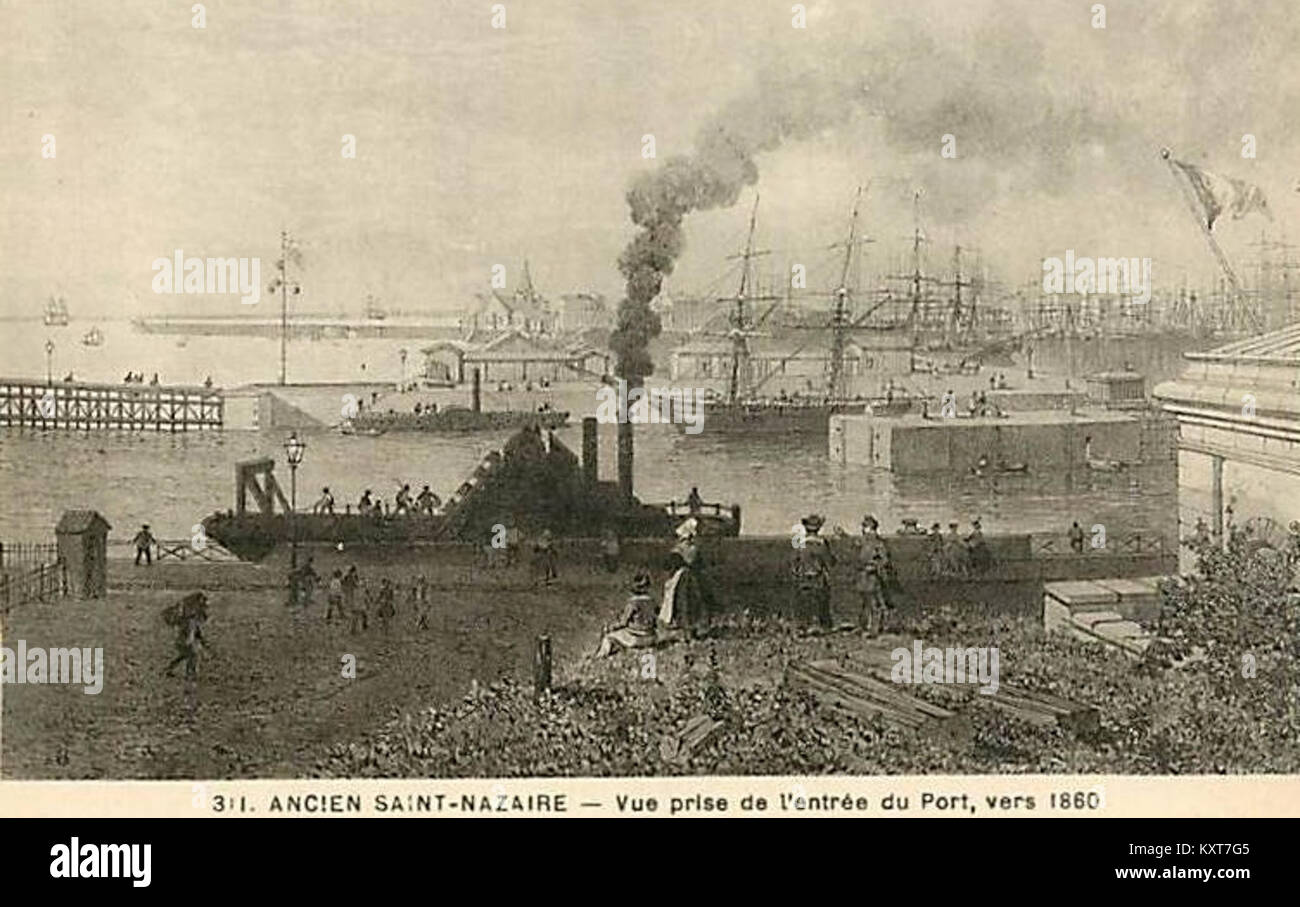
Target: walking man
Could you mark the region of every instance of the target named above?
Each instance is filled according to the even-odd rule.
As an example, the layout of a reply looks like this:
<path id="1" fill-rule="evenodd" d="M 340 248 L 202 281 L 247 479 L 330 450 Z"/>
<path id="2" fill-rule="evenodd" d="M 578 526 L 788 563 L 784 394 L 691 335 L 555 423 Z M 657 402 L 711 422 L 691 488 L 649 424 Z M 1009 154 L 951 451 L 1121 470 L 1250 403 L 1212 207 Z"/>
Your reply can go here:
<path id="1" fill-rule="evenodd" d="M 186 666 L 186 679 L 196 678 L 199 647 L 210 648 L 202 631 L 202 626 L 207 618 L 207 599 L 203 593 L 195 593 L 176 605 L 173 619 L 178 631 L 176 642 L 177 655 L 168 665 L 165 671 L 165 676 L 173 676 L 174 669 L 183 661 Z"/>

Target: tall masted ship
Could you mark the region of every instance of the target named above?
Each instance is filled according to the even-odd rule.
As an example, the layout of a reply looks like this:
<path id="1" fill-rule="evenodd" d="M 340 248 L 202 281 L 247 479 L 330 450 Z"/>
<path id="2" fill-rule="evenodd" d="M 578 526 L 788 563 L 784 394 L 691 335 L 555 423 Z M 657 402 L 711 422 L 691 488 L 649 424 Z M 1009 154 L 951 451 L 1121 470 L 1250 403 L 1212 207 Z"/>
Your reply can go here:
<path id="1" fill-rule="evenodd" d="M 868 332 L 877 336 L 894 333 L 900 339 L 893 346 L 904 350 L 898 377 L 911 371 L 908 332 L 911 320 L 866 324 L 889 299 L 872 303 L 861 314 L 851 315 L 854 293 L 849 276 L 855 253 L 862 240 L 857 229 L 863 190 L 859 188 L 853 207 L 848 237 L 842 244 L 845 254 L 826 323 L 790 325 L 792 331 L 811 331 L 808 340 L 795 344 L 793 351 L 774 364 L 764 363 L 762 375 L 757 374 L 753 353 L 755 338 L 766 336 L 759 331 L 784 297 L 752 294 L 751 262 L 758 253 L 753 246 L 758 202 L 757 197 L 751 215 L 745 249 L 740 253 L 741 271 L 736 294 L 717 300 L 728 304 L 728 329 L 724 335 L 729 347 L 725 393 L 712 395 L 705 400 L 704 423 L 706 433 L 745 435 L 814 435 L 825 438 L 832 414 L 900 414 L 911 410 L 919 399 L 891 381 L 887 392 L 875 395 L 851 394 L 847 351 L 857 332 Z M 763 388 L 775 377 L 785 373 L 785 365 L 814 343 L 830 335 L 822 388 L 792 392 L 763 393 Z M 764 302 L 773 303 L 755 318 L 753 305 Z M 699 336 L 720 336 L 698 331 Z"/>

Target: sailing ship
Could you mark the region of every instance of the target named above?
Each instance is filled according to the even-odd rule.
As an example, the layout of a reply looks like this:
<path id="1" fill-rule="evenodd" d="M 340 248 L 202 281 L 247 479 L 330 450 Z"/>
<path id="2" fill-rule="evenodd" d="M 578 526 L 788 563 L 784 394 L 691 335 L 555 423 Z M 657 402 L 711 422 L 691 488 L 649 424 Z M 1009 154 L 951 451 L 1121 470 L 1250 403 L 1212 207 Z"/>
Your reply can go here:
<path id="1" fill-rule="evenodd" d="M 84 334 L 81 341 L 83 345 L 90 347 L 98 347 L 102 345 L 104 340 L 104 336 L 101 330 L 96 326 Z"/>
<path id="2" fill-rule="evenodd" d="M 69 314 L 67 304 L 63 297 L 56 298 L 51 296 L 46 303 L 44 311 L 44 325 L 49 326 L 67 326 L 69 322 Z"/>
<path id="3" fill-rule="evenodd" d="M 883 396 L 850 395 L 846 352 L 852 333 L 861 330 L 876 332 L 895 330 L 903 326 L 894 324 L 864 326 L 885 303 L 885 299 L 871 305 L 857 317 L 851 314 L 853 291 L 849 277 L 855 251 L 862 241 L 857 231 L 863 190 L 860 186 L 855 199 L 838 285 L 832 294 L 833 303 L 828 324 L 795 326 L 821 335 L 830 334 L 830 347 L 826 359 L 826 378 L 823 392 L 767 395 L 760 393 L 769 379 L 782 372 L 784 364 L 807 349 L 811 341 L 800 344 L 763 378 L 754 380 L 750 341 L 775 309 L 775 304 L 755 319 L 749 309 L 753 302 L 781 299 L 775 296 L 751 295 L 750 261 L 758 254 L 753 247 L 758 198 L 751 213 L 748 236 L 741 260 L 739 284 L 735 296 L 718 299 L 730 303 L 728 337 L 731 349 L 726 393 L 704 401 L 704 425 L 714 434 L 740 434 L 815 435 L 825 438 L 832 414 L 900 414 L 910 410 L 915 398 L 900 387 L 889 389 Z"/>

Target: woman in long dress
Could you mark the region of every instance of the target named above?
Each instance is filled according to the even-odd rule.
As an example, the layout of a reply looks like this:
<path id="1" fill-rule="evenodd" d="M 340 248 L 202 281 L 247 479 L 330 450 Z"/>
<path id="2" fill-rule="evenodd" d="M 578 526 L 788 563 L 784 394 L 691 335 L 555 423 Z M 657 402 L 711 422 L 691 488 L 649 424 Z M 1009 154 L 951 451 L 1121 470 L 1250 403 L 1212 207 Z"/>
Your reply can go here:
<path id="1" fill-rule="evenodd" d="M 704 573 L 705 560 L 697 542 L 698 521 L 691 517 L 676 529 L 679 540 L 672 550 L 675 566 L 674 572 L 665 585 L 663 604 L 660 610 L 659 621 L 663 626 L 688 629 L 695 633 L 707 628 L 713 607 L 712 593 Z"/>

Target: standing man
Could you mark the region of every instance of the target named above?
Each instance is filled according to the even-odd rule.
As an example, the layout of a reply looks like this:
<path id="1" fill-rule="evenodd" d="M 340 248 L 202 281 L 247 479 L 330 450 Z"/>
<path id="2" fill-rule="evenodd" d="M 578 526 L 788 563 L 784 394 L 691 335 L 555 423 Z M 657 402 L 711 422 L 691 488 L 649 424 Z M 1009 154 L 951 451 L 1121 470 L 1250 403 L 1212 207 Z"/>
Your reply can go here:
<path id="1" fill-rule="evenodd" d="M 313 566 L 313 557 L 309 555 L 303 565 L 299 568 L 293 581 L 296 583 L 297 593 L 297 603 L 308 609 L 313 603 L 315 587 L 321 578 Z"/>
<path id="2" fill-rule="evenodd" d="M 601 556 L 603 567 L 607 573 L 616 573 L 619 567 L 620 555 L 620 544 L 616 530 L 612 527 L 605 527 L 602 533 L 601 550 Z"/>
<path id="3" fill-rule="evenodd" d="M 415 584 L 416 596 L 415 608 L 417 617 L 416 630 L 429 629 L 429 586 L 427 576 L 421 574 L 417 579 Z"/>
<path id="4" fill-rule="evenodd" d="M 418 513 L 429 515 L 433 515 L 436 508 L 441 506 L 441 502 L 436 494 L 431 491 L 429 485 L 425 484 L 416 499 L 416 508 Z"/>
<path id="5" fill-rule="evenodd" d="M 329 623 L 336 612 L 342 620 L 345 614 L 344 603 L 344 591 L 342 571 L 336 568 L 332 573 L 327 592 L 327 611 L 324 620 Z"/>
<path id="6" fill-rule="evenodd" d="M 959 533 L 959 523 L 955 520 L 949 522 L 949 533 L 944 540 L 944 552 L 946 575 L 954 577 L 964 577 L 968 573 L 967 550 L 963 540 Z"/>
<path id="7" fill-rule="evenodd" d="M 335 503 L 332 495 L 328 487 L 323 487 L 321 496 L 313 506 L 312 514 L 324 514 L 333 515 Z"/>
<path id="8" fill-rule="evenodd" d="M 353 612 L 356 605 L 356 595 L 360 581 L 356 565 L 352 564 L 348 569 L 341 581 L 343 597 L 343 614 L 350 616 Z"/>
<path id="9" fill-rule="evenodd" d="M 410 515 L 412 511 L 412 498 L 409 484 L 404 484 L 399 491 L 396 496 L 394 508 L 394 514 Z"/>
<path id="10" fill-rule="evenodd" d="M 544 529 L 533 545 L 533 563 L 535 576 L 540 578 L 543 584 L 548 585 L 558 578 L 556 554 L 550 529 Z"/>
<path id="11" fill-rule="evenodd" d="M 1084 549 L 1084 541 L 1085 535 L 1077 520 L 1072 523 L 1068 533 L 1068 538 L 1070 546 L 1073 552 L 1078 554 L 1082 554 Z"/>
<path id="12" fill-rule="evenodd" d="M 150 526 L 144 523 L 140 530 L 134 535 L 133 542 L 136 551 L 134 564 L 139 567 L 142 555 L 145 560 L 146 566 L 151 566 L 152 562 L 151 548 L 155 544 L 155 540 L 150 531 Z"/>
<path id="13" fill-rule="evenodd" d="M 698 491 L 698 487 L 693 486 L 688 496 L 686 501 L 690 515 L 695 515 L 699 514 L 703 506 L 703 500 Z"/>
<path id="14" fill-rule="evenodd" d="M 819 514 L 812 514 L 802 519 L 803 535 L 797 539 L 791 570 L 796 590 L 795 609 L 796 615 L 806 620 L 813 618 L 822 629 L 831 628 L 831 573 L 836 561 L 826 540 L 818 534 L 825 521 Z"/>
<path id="15" fill-rule="evenodd" d="M 967 562 L 974 573 L 981 574 L 985 572 L 990 568 L 992 561 L 992 555 L 987 543 L 984 538 L 980 518 L 975 516 L 972 521 L 972 530 L 965 540 L 967 551 Z"/>
<path id="16" fill-rule="evenodd" d="M 861 598 L 860 627 L 873 637 L 883 631 L 885 614 L 890 607 L 887 591 L 890 563 L 887 546 L 878 534 L 878 521 L 871 515 L 865 515 L 862 522 L 862 534 L 856 549 L 857 589 Z"/>
<path id="17" fill-rule="evenodd" d="M 396 615 L 395 589 L 390 579 L 385 576 L 381 581 L 377 601 L 377 616 L 384 634 L 388 634 L 391 621 Z"/>

